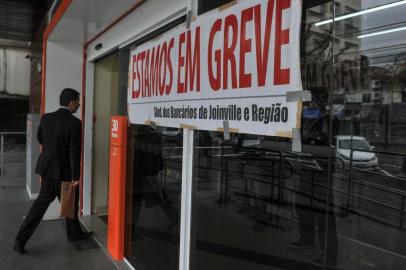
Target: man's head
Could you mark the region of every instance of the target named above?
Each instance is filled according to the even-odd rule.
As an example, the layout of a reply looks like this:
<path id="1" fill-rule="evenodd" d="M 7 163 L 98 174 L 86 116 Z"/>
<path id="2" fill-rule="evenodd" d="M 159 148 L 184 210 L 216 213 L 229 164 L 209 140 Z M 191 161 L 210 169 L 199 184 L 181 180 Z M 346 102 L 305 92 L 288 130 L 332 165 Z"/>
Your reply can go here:
<path id="1" fill-rule="evenodd" d="M 72 113 L 76 113 L 80 105 L 80 93 L 73 89 L 69 88 L 64 88 L 66 89 L 63 89 L 60 95 L 60 105 L 68 108 Z"/>

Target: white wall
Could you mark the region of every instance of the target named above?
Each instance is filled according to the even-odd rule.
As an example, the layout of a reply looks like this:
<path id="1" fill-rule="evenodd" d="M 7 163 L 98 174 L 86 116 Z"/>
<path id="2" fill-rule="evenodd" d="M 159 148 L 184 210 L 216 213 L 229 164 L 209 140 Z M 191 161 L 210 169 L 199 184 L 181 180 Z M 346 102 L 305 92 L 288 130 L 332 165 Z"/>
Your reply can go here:
<path id="1" fill-rule="evenodd" d="M 31 53 L 28 49 L 8 48 L 0 48 L 0 91 L 5 91 L 9 94 L 12 94 L 28 96 L 29 94 L 30 81 L 31 69 L 31 63 L 28 59 L 24 58 Z"/>
<path id="2" fill-rule="evenodd" d="M 115 48 L 139 38 L 181 16 L 186 14 L 187 8 L 198 0 L 149 0 L 89 45 L 87 53 L 86 100 L 86 105 L 84 149 L 84 214 L 89 216 L 91 207 L 92 149 L 92 131 L 93 97 L 94 66 L 93 61 Z M 84 18 L 82 14 L 87 14 L 86 3 L 79 1 L 74 1 L 72 5 L 72 12 L 67 12 L 67 18 L 63 18 L 52 34 L 47 44 L 46 87 L 46 93 L 45 112 L 49 112 L 58 108 L 60 91 L 66 87 L 70 87 L 82 92 L 82 40 L 90 37 L 88 31 L 83 29 L 94 23 L 94 14 Z M 94 51 L 94 46 L 99 43 L 103 43 L 103 48 L 98 51 Z M 96 17 L 104 18 L 109 15 L 101 11 Z M 75 9 L 75 3 L 82 5 Z M 96 7 L 93 13 L 98 12 Z M 102 7 L 101 10 L 107 11 Z M 110 12 L 116 13 L 111 9 Z"/>
<path id="3" fill-rule="evenodd" d="M 67 43 L 48 41 L 47 46 L 46 75 L 45 112 L 49 112 L 54 111 L 59 108 L 59 95 L 63 88 L 72 88 L 81 93 L 82 91 L 82 55 L 83 45 L 76 43 Z M 81 112 L 81 108 L 76 115 L 76 116 L 80 118 Z"/>
<path id="4" fill-rule="evenodd" d="M 46 61 L 45 98 L 45 113 L 54 111 L 59 108 L 59 96 L 63 88 L 72 88 L 81 93 L 82 91 L 82 65 L 83 45 L 79 43 L 72 43 L 47 41 Z M 56 199 L 51 205 L 44 216 L 44 220 L 50 220 L 59 218 L 59 204 Z M 75 115 L 76 117 L 81 118 L 81 108 Z"/>

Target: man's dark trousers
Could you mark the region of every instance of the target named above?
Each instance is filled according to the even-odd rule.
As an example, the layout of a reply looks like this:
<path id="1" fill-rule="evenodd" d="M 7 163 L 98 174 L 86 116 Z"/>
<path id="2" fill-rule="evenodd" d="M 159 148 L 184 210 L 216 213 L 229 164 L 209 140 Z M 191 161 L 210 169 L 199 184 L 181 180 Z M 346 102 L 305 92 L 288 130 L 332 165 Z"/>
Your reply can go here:
<path id="1" fill-rule="evenodd" d="M 61 181 L 57 180 L 48 178 L 42 178 L 41 187 L 39 195 L 35 202 L 33 204 L 26 217 L 17 234 L 16 239 L 17 242 L 24 246 L 29 239 L 30 238 L 41 221 L 49 205 L 53 202 L 56 197 L 60 200 Z M 82 232 L 78 218 L 78 206 L 79 188 L 76 187 L 75 217 L 74 219 L 66 218 L 66 229 L 68 238 L 74 237 Z"/>

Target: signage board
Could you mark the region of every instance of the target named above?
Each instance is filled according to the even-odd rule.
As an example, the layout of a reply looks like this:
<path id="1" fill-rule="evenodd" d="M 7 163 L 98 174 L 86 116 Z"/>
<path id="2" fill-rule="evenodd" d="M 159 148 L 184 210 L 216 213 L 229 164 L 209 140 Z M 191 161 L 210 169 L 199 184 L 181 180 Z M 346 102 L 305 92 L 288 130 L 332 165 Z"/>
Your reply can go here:
<path id="1" fill-rule="evenodd" d="M 300 70 L 300 42 L 301 1 L 283 0 L 255 0 L 253 1 L 236 1 L 233 5 L 214 10 L 197 17 L 188 28 L 184 24 L 152 40 L 133 49 L 130 54 L 128 102 L 129 122 L 136 124 L 145 124 L 152 123 L 162 126 L 178 128 L 184 126 L 205 130 L 218 130 L 223 128 L 223 121 L 228 121 L 230 131 L 276 136 L 292 137 L 292 129 L 300 126 L 301 102 L 286 102 L 286 92 L 302 90 Z"/>
<path id="2" fill-rule="evenodd" d="M 107 245 L 107 249 L 111 255 L 116 260 L 122 260 L 124 255 L 124 242 L 125 220 L 125 192 L 126 174 L 127 130 L 127 117 L 121 116 L 111 116 L 110 135 L 110 143 L 109 166 L 109 176 L 108 211 L 108 222 Z"/>

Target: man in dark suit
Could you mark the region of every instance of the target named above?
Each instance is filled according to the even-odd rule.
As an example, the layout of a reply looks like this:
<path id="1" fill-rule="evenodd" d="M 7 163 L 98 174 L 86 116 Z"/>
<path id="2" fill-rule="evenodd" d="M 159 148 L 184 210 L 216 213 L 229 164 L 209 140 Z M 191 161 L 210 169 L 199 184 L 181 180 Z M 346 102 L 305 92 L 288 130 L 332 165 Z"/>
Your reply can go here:
<path id="1" fill-rule="evenodd" d="M 60 93 L 60 102 L 61 108 L 54 112 L 43 115 L 38 129 L 37 139 L 42 146 L 42 151 L 38 160 L 36 168 L 36 173 L 42 176 L 40 193 L 28 213 L 15 238 L 14 250 L 21 254 L 25 253 L 25 245 L 41 221 L 49 205 L 57 196 L 60 200 L 61 181 L 72 181 L 76 186 L 76 201 L 75 218 L 66 218 L 66 227 L 67 235 L 69 240 L 80 240 L 88 238 L 92 232 L 83 232 L 78 219 L 78 206 L 81 150 L 81 121 L 71 114 L 76 112 L 80 105 L 79 93 L 73 89 L 67 88 Z"/>

